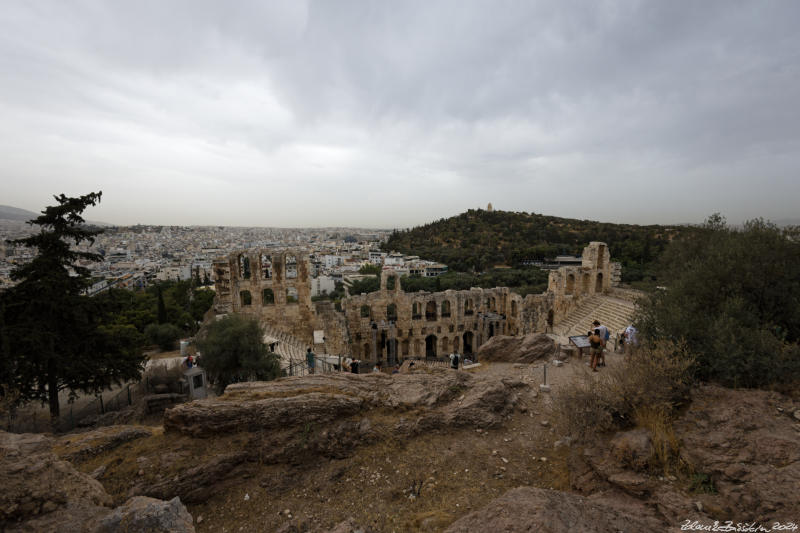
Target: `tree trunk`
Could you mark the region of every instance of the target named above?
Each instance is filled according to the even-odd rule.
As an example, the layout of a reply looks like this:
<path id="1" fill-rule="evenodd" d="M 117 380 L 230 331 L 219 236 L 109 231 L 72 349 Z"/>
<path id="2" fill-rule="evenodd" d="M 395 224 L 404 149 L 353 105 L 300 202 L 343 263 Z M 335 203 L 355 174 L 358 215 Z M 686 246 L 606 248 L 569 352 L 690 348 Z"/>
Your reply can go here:
<path id="1" fill-rule="evenodd" d="M 48 396 L 51 421 L 51 426 L 54 433 L 57 430 L 60 414 L 57 361 L 53 355 L 53 351 L 51 349 L 51 356 L 48 362 L 48 381 L 47 385 L 48 389 Z M 53 344 L 53 340 L 51 338 L 51 348 Z"/>

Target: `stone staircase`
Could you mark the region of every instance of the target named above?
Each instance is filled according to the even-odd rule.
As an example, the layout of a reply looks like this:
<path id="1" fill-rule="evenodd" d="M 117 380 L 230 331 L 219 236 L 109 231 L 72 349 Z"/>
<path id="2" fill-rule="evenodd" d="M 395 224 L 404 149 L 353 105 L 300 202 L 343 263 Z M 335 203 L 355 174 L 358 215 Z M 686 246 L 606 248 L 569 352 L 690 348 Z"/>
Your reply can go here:
<path id="1" fill-rule="evenodd" d="M 275 353 L 279 356 L 281 368 L 287 371 L 287 374 L 296 375 L 304 375 L 308 373 L 306 365 L 306 350 L 308 346 L 295 337 L 277 329 L 265 323 L 264 328 L 265 337 L 271 337 L 278 340 L 275 350 Z M 316 371 L 318 372 L 325 373 L 334 371 L 333 366 L 323 361 L 317 360 Z"/>
<path id="2" fill-rule="evenodd" d="M 613 339 L 616 333 L 622 330 L 632 322 L 635 311 L 635 304 L 630 301 L 603 295 L 594 295 L 587 298 L 561 322 L 554 327 L 554 333 L 565 337 L 579 335 L 585 335 L 590 328 L 593 320 L 597 319 L 610 330 Z"/>

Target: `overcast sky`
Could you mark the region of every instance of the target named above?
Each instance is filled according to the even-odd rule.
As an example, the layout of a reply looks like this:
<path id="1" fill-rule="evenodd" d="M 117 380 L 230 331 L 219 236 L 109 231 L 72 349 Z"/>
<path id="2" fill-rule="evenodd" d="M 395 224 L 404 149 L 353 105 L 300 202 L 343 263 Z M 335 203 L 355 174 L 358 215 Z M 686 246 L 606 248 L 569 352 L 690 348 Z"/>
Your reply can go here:
<path id="1" fill-rule="evenodd" d="M 76 195 L 103 190 L 103 204 L 86 212 L 88 218 L 113 223 L 409 227 L 492 203 L 496 209 L 628 223 L 698 222 L 719 211 L 733 223 L 758 216 L 772 219 L 797 218 L 800 180 L 800 1 L 554 1 L 548 2 L 452 1 L 301 2 L 165 0 L 71 1 L 0 1 L 0 203 L 37 211 L 52 202 L 52 193 Z"/>

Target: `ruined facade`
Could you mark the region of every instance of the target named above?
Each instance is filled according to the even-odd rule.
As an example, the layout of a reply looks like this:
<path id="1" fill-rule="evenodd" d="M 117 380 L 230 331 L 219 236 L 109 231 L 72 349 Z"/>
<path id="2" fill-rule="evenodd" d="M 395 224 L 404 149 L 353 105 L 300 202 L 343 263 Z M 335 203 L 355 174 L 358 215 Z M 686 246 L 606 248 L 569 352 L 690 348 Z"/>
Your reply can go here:
<path id="1" fill-rule="evenodd" d="M 342 302 L 342 312 L 335 311 L 330 302 L 312 302 L 310 295 L 311 280 L 307 253 L 294 251 L 277 253 L 267 250 L 249 250 L 234 253 L 213 263 L 217 293 L 216 313 L 239 313 L 251 315 L 311 346 L 315 329 L 323 331 L 326 338 L 324 350 L 329 353 L 350 354 L 363 360 L 393 363 L 403 357 L 441 357 L 454 351 L 470 355 L 493 335 L 517 335 L 547 331 L 557 324 L 585 297 L 608 291 L 612 281 L 612 266 L 606 243 L 592 242 L 584 249 L 581 266 L 566 266 L 550 272 L 547 292 L 523 297 L 504 287 L 455 291 L 406 293 L 402 290 L 400 278 L 391 268 L 382 272 L 380 290 L 372 293 L 348 296 Z"/>

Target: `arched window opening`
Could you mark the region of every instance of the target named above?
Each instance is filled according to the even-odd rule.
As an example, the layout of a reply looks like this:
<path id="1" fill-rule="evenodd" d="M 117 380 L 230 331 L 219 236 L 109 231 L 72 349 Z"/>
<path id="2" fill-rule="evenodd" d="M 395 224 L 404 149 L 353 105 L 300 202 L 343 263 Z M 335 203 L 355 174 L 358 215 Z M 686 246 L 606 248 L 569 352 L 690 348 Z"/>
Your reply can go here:
<path id="1" fill-rule="evenodd" d="M 474 313 L 473 303 L 471 298 L 467 298 L 464 303 L 464 315 L 473 315 Z"/>
<path id="2" fill-rule="evenodd" d="M 285 265 L 286 279 L 293 279 L 297 278 L 297 258 L 292 255 L 286 255 L 285 258 Z"/>
<path id="3" fill-rule="evenodd" d="M 271 256 L 265 254 L 261 254 L 260 258 L 262 279 L 272 279 L 272 261 Z"/>
<path id="4" fill-rule="evenodd" d="M 444 318 L 450 317 L 451 313 L 450 308 L 451 310 L 450 302 L 446 300 L 444 300 L 441 305 L 441 316 Z"/>
<path id="5" fill-rule="evenodd" d="M 250 291 L 245 290 L 241 291 L 240 290 L 240 295 L 241 305 L 244 306 L 250 306 L 252 303 L 252 297 Z"/>
<path id="6" fill-rule="evenodd" d="M 270 305 L 275 303 L 275 298 L 273 290 L 269 288 L 265 288 L 262 292 L 262 305 Z"/>
<path id="7" fill-rule="evenodd" d="M 241 253 L 238 258 L 239 268 L 239 275 L 240 279 L 250 279 L 251 275 L 250 266 L 250 262 L 249 257 Z"/>
<path id="8" fill-rule="evenodd" d="M 291 304 L 299 302 L 298 301 L 298 296 L 297 289 L 294 287 L 290 287 L 286 289 L 286 300 L 287 304 Z"/>
<path id="9" fill-rule="evenodd" d="M 426 305 L 425 315 L 427 321 L 433 321 L 437 320 L 437 316 L 436 301 L 429 301 Z"/>

